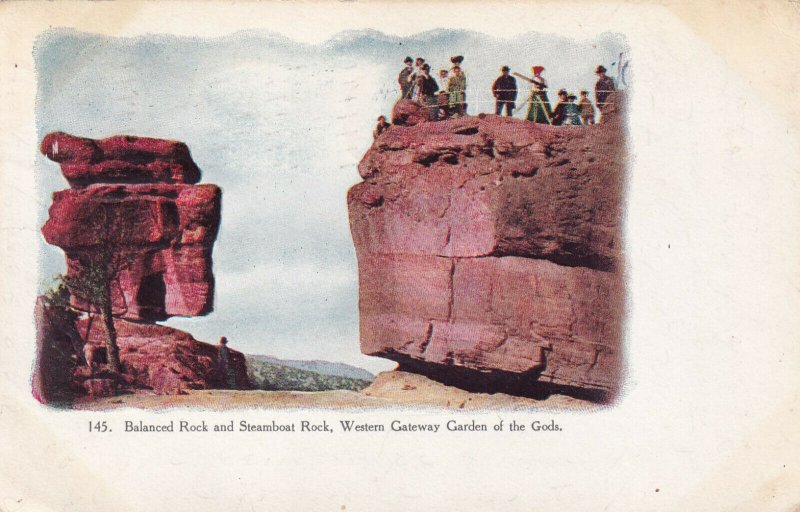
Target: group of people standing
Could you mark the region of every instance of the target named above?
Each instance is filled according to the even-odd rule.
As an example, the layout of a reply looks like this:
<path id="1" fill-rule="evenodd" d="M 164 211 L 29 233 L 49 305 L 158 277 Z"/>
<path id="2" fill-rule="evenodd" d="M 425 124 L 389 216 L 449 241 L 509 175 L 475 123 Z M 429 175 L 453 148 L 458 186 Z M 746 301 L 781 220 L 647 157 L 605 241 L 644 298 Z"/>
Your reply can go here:
<path id="1" fill-rule="evenodd" d="M 551 108 L 547 93 L 547 82 L 541 75 L 545 68 L 541 66 L 533 66 L 532 69 L 533 75 L 532 79 L 518 73 L 513 74 L 532 84 L 532 88 L 528 103 L 528 108 L 526 119 L 532 122 L 555 125 L 586 125 L 595 123 L 595 109 L 588 97 L 588 92 L 584 90 L 579 91 L 580 99 L 576 102 L 577 97 L 564 89 L 560 89 L 557 94 L 559 99 L 555 108 Z M 497 104 L 496 112 L 499 116 L 504 105 L 508 116 L 512 115 L 516 94 L 516 82 L 513 77 L 508 75 L 508 67 L 504 66 L 501 76 L 495 82 L 495 86 L 502 79 L 497 91 L 493 88 Z M 606 75 L 607 70 L 604 66 L 600 65 L 595 69 L 598 79 L 595 85 L 595 98 L 597 102 L 597 107 L 601 114 L 605 111 L 616 88 L 613 79 Z"/>
<path id="2" fill-rule="evenodd" d="M 547 95 L 548 83 L 542 76 L 543 66 L 532 66 L 533 78 L 512 72 L 508 66 L 502 66 L 500 75 L 492 84 L 492 92 L 495 99 L 495 113 L 500 116 L 504 110 L 507 116 L 512 116 L 517 107 L 516 103 L 518 92 L 515 76 L 531 84 L 531 91 L 527 101 L 521 107 L 528 106 L 526 119 L 533 122 L 554 125 L 587 125 L 595 123 L 595 107 L 589 99 L 587 90 L 579 90 L 579 98 L 563 89 L 558 90 L 558 102 L 552 108 Z M 402 99 L 410 99 L 428 107 L 432 119 L 436 120 L 466 115 L 466 76 L 461 67 L 464 56 L 451 57 L 452 68 L 439 70 L 439 83 L 431 76 L 430 65 L 421 57 L 414 59 L 408 57 L 404 60 L 405 66 L 400 72 L 398 79 Z M 598 76 L 594 91 L 598 109 L 601 114 L 613 99 L 612 95 L 616 89 L 614 80 L 606 75 L 607 69 L 600 64 L 594 71 Z M 390 125 L 382 115 L 375 130 L 376 137 Z M 440 90 L 440 83 L 445 88 Z"/>
<path id="3" fill-rule="evenodd" d="M 431 74 L 431 68 L 424 58 L 418 57 L 414 60 L 409 56 L 404 61 L 405 66 L 401 71 L 398 77 L 398 83 L 401 89 L 401 98 L 414 100 L 428 107 L 434 120 L 458 116 L 466 114 L 466 76 L 461 67 L 464 57 L 459 55 L 450 58 L 452 66 L 449 70 L 445 69 L 439 69 L 439 84 Z"/>

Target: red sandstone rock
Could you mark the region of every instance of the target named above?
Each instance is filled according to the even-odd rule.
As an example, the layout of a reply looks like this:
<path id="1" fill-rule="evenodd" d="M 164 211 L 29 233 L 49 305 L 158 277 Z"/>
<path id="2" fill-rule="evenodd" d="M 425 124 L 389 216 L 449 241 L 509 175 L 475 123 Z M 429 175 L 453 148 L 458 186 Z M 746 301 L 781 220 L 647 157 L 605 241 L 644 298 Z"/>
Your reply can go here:
<path id="1" fill-rule="evenodd" d="M 36 302 L 34 313 L 36 329 L 36 356 L 32 370 L 32 394 L 40 403 L 59 403 L 71 401 L 82 390 L 73 385 L 73 372 L 78 364 L 82 363 L 81 353 L 82 343 L 74 325 L 76 315 L 68 311 L 49 307 L 43 297 L 39 297 Z"/>
<path id="2" fill-rule="evenodd" d="M 104 258 L 115 270 L 111 287 L 114 317 L 134 320 L 153 321 L 176 315 L 193 316 L 210 313 L 213 303 L 212 249 L 220 223 L 221 191 L 214 185 L 192 185 L 200 176 L 184 143 L 143 137 L 119 136 L 97 141 L 54 132 L 43 139 L 41 151 L 58 163 L 73 188 L 54 193 L 49 218 L 42 230 L 45 240 L 65 250 L 69 277 L 74 277 Z M 61 318 L 48 313 L 41 303 L 37 308 L 38 354 L 34 375 L 34 395 L 42 401 L 68 401 L 77 388 L 92 396 L 108 396 L 116 386 L 126 389 L 152 389 L 158 393 L 175 394 L 186 390 L 227 387 L 226 376 L 220 373 L 218 348 L 195 340 L 187 333 L 158 325 L 115 320 L 123 374 L 116 374 L 101 366 L 89 368 L 83 360 L 83 347 L 69 347 L 68 341 L 84 340 L 89 323 L 85 318 L 80 321 L 82 335 L 75 329 L 74 314 Z M 231 360 L 240 388 L 250 387 L 241 353 L 231 351 Z M 101 354 L 106 334 L 98 320 L 88 334 L 88 342 L 97 346 Z M 87 311 L 92 307 L 74 294 L 70 299 L 74 308 Z"/>
<path id="3" fill-rule="evenodd" d="M 84 188 L 63 190 L 54 194 L 49 218 L 42 230 L 47 242 L 62 248 L 66 253 L 69 273 L 73 275 L 80 270 L 82 259 L 102 249 L 111 248 L 124 263 L 112 288 L 116 314 L 123 318 L 135 320 L 158 320 L 173 316 L 195 316 L 209 313 L 213 306 L 212 248 L 219 227 L 221 196 L 219 188 L 213 185 L 158 184 L 114 185 L 97 184 Z M 81 308 L 87 307 L 74 299 L 73 304 Z"/>
<path id="4" fill-rule="evenodd" d="M 431 118 L 429 109 L 415 101 L 409 100 L 400 100 L 394 105 L 392 115 L 392 124 L 400 126 L 403 125 L 412 126 L 425 121 L 429 121 Z"/>
<path id="5" fill-rule="evenodd" d="M 359 170 L 367 179 L 350 190 L 348 202 L 351 214 L 351 227 L 356 247 L 364 247 L 374 253 L 392 254 L 397 253 L 428 254 L 451 257 L 473 257 L 489 255 L 512 255 L 547 259 L 562 264 L 611 269 L 620 257 L 620 200 L 624 175 L 615 131 L 594 127 L 550 127 L 497 116 L 485 116 L 481 119 L 469 117 L 411 127 L 396 127 L 381 136 L 361 161 Z M 375 203 L 374 197 L 382 197 L 380 204 Z"/>
<path id="6" fill-rule="evenodd" d="M 429 371 L 447 380 L 448 368 L 535 376 L 542 381 L 611 393 L 619 388 L 624 290 L 619 270 L 621 255 L 621 204 L 624 176 L 622 127 L 618 124 L 584 127 L 552 127 L 491 115 L 392 128 L 377 139 L 358 167 L 365 180 L 348 191 L 351 229 L 358 257 L 362 352 L 413 364 L 418 371 Z"/>
<path id="7" fill-rule="evenodd" d="M 40 147 L 42 153 L 52 160 L 60 163 L 63 174 L 72 187 L 85 186 L 94 183 L 197 183 L 200 179 L 200 171 L 192 159 L 187 146 L 182 142 L 160 139 L 122 135 L 99 140 L 77 137 L 61 132 L 53 132 L 44 138 Z"/>
<path id="8" fill-rule="evenodd" d="M 82 385 L 87 395 L 95 398 L 113 396 L 116 394 L 116 384 L 115 380 L 106 378 L 100 379 L 92 378 L 84 381 Z"/>
<path id="9" fill-rule="evenodd" d="M 152 390 L 159 394 L 180 394 L 192 389 L 204 389 L 227 388 L 226 377 L 220 372 L 218 347 L 194 339 L 189 333 L 161 325 L 135 323 L 116 319 L 117 340 L 123 371 L 129 382 L 123 385 L 129 389 L 141 389 Z M 239 389 L 250 389 L 251 385 L 248 378 L 243 354 L 229 348 L 231 363 Z M 88 342 L 101 347 L 105 346 L 105 331 L 96 319 L 89 331 Z M 88 321 L 84 318 L 78 322 L 78 331 L 85 337 Z"/>

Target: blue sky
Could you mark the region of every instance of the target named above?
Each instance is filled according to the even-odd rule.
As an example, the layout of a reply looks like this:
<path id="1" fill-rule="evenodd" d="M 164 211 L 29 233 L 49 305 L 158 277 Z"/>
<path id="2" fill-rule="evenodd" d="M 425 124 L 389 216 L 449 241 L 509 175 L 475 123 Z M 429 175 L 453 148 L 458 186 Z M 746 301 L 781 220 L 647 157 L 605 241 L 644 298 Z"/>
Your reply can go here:
<path id="1" fill-rule="evenodd" d="M 213 341 L 225 334 L 235 349 L 287 358 L 340 361 L 377 371 L 394 367 L 392 362 L 360 355 L 358 342 L 357 265 L 348 226 L 346 190 L 360 180 L 355 166 L 372 143 L 371 132 L 377 115 L 388 114 L 398 94 L 396 78 L 405 56 L 424 56 L 435 70 L 449 66 L 450 55 L 464 54 L 471 114 L 493 110 L 490 87 L 502 64 L 528 75 L 532 65 L 544 65 L 551 88 L 592 89 L 596 64 L 609 67 L 626 48 L 623 37 L 608 34 L 582 41 L 534 33 L 504 39 L 468 31 L 438 30 L 403 38 L 372 31 L 344 32 L 319 45 L 300 44 L 275 33 L 252 31 L 238 32 L 218 39 L 152 35 L 133 38 L 116 38 L 53 29 L 39 37 L 34 51 L 38 76 L 36 118 L 39 139 L 55 129 L 95 139 L 124 133 L 186 141 L 203 174 L 202 182 L 219 184 L 223 191 L 222 226 L 213 252 L 216 283 L 215 311 L 204 318 L 172 318 L 166 324 L 191 332 L 198 339 Z M 55 164 L 38 154 L 36 162 L 40 222 L 46 221 L 51 192 L 68 187 Z M 64 270 L 63 252 L 42 242 L 40 254 L 41 286 L 48 287 L 52 276 Z"/>

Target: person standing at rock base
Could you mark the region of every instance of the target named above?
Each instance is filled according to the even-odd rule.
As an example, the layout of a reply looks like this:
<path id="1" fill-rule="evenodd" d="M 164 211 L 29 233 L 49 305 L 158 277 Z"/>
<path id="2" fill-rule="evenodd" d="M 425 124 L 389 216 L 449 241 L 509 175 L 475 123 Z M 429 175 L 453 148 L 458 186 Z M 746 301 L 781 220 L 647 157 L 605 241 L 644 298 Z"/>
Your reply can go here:
<path id="1" fill-rule="evenodd" d="M 231 364 L 231 358 L 230 351 L 227 346 L 228 341 L 226 337 L 222 336 L 219 341 L 218 352 L 219 359 L 218 362 L 218 366 L 221 378 L 228 389 L 237 389 L 237 381 L 235 372 Z"/>
<path id="2" fill-rule="evenodd" d="M 492 86 L 492 91 L 496 101 L 496 115 L 501 115 L 504 108 L 508 117 L 512 117 L 518 90 L 515 78 L 509 74 L 510 70 L 508 66 L 501 67 L 501 76 L 496 79 Z"/>

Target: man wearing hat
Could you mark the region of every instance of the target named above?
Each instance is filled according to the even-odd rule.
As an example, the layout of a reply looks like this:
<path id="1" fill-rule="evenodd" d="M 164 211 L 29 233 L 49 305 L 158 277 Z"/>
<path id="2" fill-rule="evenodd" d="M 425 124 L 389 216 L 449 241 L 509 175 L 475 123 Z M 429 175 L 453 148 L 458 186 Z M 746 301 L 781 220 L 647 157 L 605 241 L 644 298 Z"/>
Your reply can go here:
<path id="1" fill-rule="evenodd" d="M 496 115 L 501 115 L 505 106 L 507 116 L 512 117 L 515 106 L 515 102 L 517 95 L 517 87 L 515 78 L 509 74 L 510 70 L 509 66 L 503 66 L 501 70 L 501 76 L 496 79 L 492 86 L 492 91 L 496 101 Z"/>
<path id="2" fill-rule="evenodd" d="M 401 99 L 410 99 L 411 96 L 412 84 L 411 80 L 409 79 L 413 72 L 413 59 L 408 55 L 404 60 L 405 66 L 399 74 L 398 81 L 401 91 Z"/>
<path id="3" fill-rule="evenodd" d="M 417 74 L 416 81 L 417 100 L 422 106 L 427 106 L 432 120 L 438 120 L 438 100 L 436 96 L 439 87 L 434 78 L 430 76 L 430 66 L 426 63 L 421 66 Z"/>
<path id="4" fill-rule="evenodd" d="M 581 110 L 575 102 L 577 98 L 574 94 L 567 94 L 567 102 L 565 108 L 565 119 L 564 124 L 569 125 L 582 125 L 581 114 Z"/>
<path id="5" fill-rule="evenodd" d="M 566 107 L 568 100 L 568 92 L 564 89 L 560 89 L 557 94 L 559 99 L 556 105 L 552 111 L 551 120 L 553 125 L 562 125 L 566 119 Z"/>
<path id="6" fill-rule="evenodd" d="M 595 96 L 598 108 L 602 114 L 607 103 L 608 97 L 616 90 L 614 82 L 612 78 L 606 75 L 606 68 L 600 64 L 596 69 L 595 72 L 599 77 L 595 87 Z"/>

